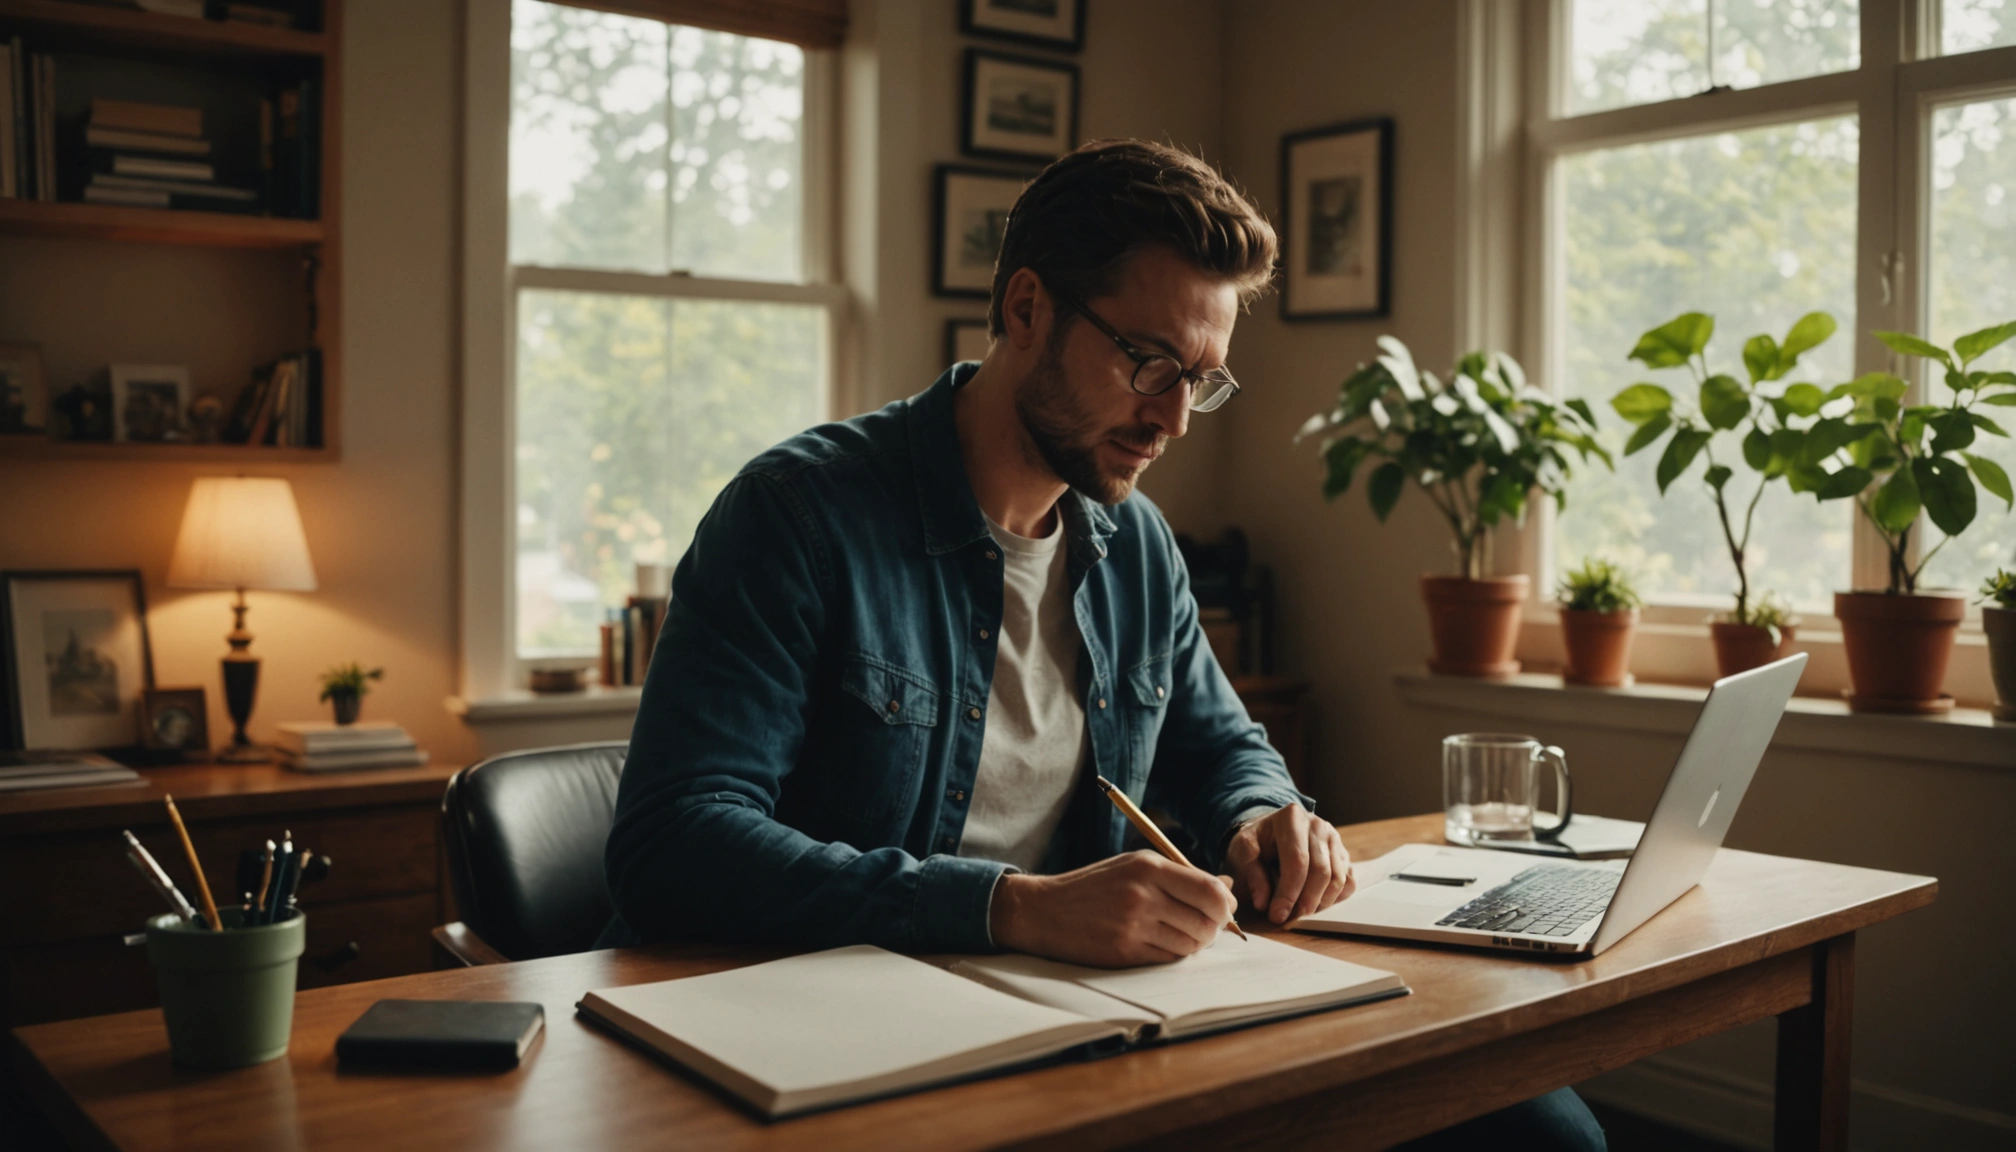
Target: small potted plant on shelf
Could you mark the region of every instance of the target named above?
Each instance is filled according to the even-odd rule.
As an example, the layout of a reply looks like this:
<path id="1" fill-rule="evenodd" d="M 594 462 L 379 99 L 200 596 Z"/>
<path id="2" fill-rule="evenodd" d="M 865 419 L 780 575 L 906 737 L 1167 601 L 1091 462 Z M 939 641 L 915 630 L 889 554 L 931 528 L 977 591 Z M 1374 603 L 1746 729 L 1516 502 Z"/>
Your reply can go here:
<path id="1" fill-rule="evenodd" d="M 1879 330 L 1872 334 L 1896 352 L 1939 364 L 1952 397 L 1947 405 L 1905 404 L 1908 382 L 1891 373 L 1870 373 L 1832 389 L 1820 419 L 1804 431 L 1794 486 L 1825 500 L 1852 498 L 1885 543 L 1888 578 L 1886 588 L 1835 593 L 1834 608 L 1842 628 L 1851 679 L 1850 708 L 1860 711 L 1935 713 L 1951 710 L 1953 700 L 1941 691 L 1955 636 L 1966 609 L 1963 592 L 1920 588 L 1918 580 L 1930 558 L 1976 520 L 1977 485 L 2016 507 L 2008 474 L 1991 459 L 1966 451 L 1981 434 L 2008 436 L 2001 425 L 1975 409 L 1985 406 L 2016 406 L 2016 373 L 1969 370 L 1973 360 L 2016 335 L 2016 321 L 1958 337 L 1950 352 L 1911 334 Z M 1922 553 L 1912 546 L 1921 511 L 1946 538 Z"/>
<path id="2" fill-rule="evenodd" d="M 1687 313 L 1643 334 L 1628 357 L 1654 369 L 1687 367 L 1697 382 L 1694 397 L 1683 400 L 1656 383 L 1636 383 L 1612 397 L 1612 407 L 1636 428 L 1624 447 L 1628 457 L 1671 435 L 1655 469 L 1655 479 L 1662 495 L 1700 459 L 1706 463 L 1700 478 L 1711 496 L 1737 580 L 1734 610 L 1709 620 L 1719 674 L 1725 677 L 1783 656 L 1795 634 L 1797 622 L 1779 601 L 1752 588 L 1748 564 L 1757 507 L 1770 484 L 1787 479 L 1798 465 L 1799 424 L 1819 411 L 1827 395 L 1812 383 L 1781 384 L 1803 354 L 1827 340 L 1837 329 L 1832 316 L 1816 311 L 1797 320 L 1781 343 L 1769 335 L 1752 336 L 1742 348 L 1747 381 L 1709 371 L 1704 350 L 1714 331 L 1714 318 L 1702 313 Z M 1717 455 L 1715 440 L 1722 431 L 1740 435 L 1740 451 L 1722 460 Z M 1739 462 L 1756 475 L 1749 497 L 1730 491 Z"/>
<path id="3" fill-rule="evenodd" d="M 361 708 L 361 698 L 369 691 L 368 682 L 382 679 L 384 672 L 382 668 L 366 669 L 357 663 L 353 662 L 328 668 L 321 676 L 322 691 L 318 700 L 332 703 L 335 724 L 348 725 L 357 721 Z"/>
<path id="4" fill-rule="evenodd" d="M 1626 573 L 1615 562 L 1589 557 L 1580 568 L 1565 573 L 1556 592 L 1567 659 L 1562 679 L 1568 683 L 1602 687 L 1621 687 L 1630 684 L 1629 655 L 1642 601 Z"/>
<path id="5" fill-rule="evenodd" d="M 1475 676 L 1510 675 L 1520 668 L 1513 656 L 1529 579 L 1524 575 L 1490 577 L 1490 531 L 1502 521 L 1520 522 L 1535 490 L 1562 504 L 1572 471 L 1571 454 L 1611 462 L 1594 436 L 1594 416 L 1584 401 L 1560 402 L 1528 384 L 1518 363 L 1501 352 L 1474 352 L 1459 360 L 1445 385 L 1432 373 L 1418 370 L 1406 345 L 1388 335 L 1377 340 L 1383 354 L 1344 380 L 1335 406 L 1307 420 L 1298 436 L 1322 435 L 1326 500 L 1347 492 L 1361 464 L 1379 459 L 1365 483 L 1371 507 L 1383 524 L 1411 479 L 1449 524 L 1457 574 L 1422 576 L 1421 589 L 1429 610 L 1434 655 L 1428 664 L 1436 673 Z"/>
<path id="6" fill-rule="evenodd" d="M 1994 715 L 1997 720 L 2016 722 L 2016 572 L 1999 570 L 1982 585 L 1983 609 L 1983 628 L 1988 642 L 1991 676 L 1998 698 Z"/>

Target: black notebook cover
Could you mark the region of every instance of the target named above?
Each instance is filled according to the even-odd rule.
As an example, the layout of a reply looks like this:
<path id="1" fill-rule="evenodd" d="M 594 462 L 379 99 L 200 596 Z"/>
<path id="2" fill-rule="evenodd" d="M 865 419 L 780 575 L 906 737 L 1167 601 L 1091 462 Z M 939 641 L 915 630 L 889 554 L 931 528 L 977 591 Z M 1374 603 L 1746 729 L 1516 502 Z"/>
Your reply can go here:
<path id="1" fill-rule="evenodd" d="M 336 1054 L 343 1065 L 455 1069 L 507 1069 L 515 1067 L 544 1024 L 543 1007 L 535 1002 L 387 1000 L 376 1001 L 336 1042 Z"/>

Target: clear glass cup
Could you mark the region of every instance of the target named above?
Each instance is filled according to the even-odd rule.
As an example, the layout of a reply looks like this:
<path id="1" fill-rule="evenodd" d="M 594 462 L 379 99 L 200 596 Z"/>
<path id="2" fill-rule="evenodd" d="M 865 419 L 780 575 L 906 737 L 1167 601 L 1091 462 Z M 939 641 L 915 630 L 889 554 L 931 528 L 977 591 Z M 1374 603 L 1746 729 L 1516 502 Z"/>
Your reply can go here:
<path id="1" fill-rule="evenodd" d="M 1446 839 L 1464 844 L 1486 841 L 1551 839 L 1567 826 L 1572 816 L 1572 784 L 1564 753 L 1559 747 L 1543 745 L 1531 736 L 1498 733 L 1456 734 L 1443 740 L 1443 788 Z M 1542 780 L 1539 766 L 1544 762 L 1553 766 L 1557 785 L 1557 805 L 1552 823 L 1536 824 L 1534 816 L 1539 807 Z"/>

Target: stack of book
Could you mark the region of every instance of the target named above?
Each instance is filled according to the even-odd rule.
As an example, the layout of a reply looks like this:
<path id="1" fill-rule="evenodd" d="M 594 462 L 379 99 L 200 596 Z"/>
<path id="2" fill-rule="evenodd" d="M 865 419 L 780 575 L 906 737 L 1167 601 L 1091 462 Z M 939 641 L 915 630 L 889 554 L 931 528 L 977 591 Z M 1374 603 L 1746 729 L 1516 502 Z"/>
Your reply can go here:
<path id="1" fill-rule="evenodd" d="M 311 349 L 283 358 L 256 371 L 253 380 L 241 392 L 223 432 L 223 442 L 286 447 L 321 447 L 322 377 L 320 349 Z"/>
<path id="2" fill-rule="evenodd" d="M 256 189 L 219 185 L 211 159 L 212 142 L 204 136 L 202 110 L 198 108 L 94 98 L 84 128 L 88 177 L 82 193 L 85 202 L 164 208 L 190 208 L 214 211 L 258 211 L 260 196 Z"/>
<path id="3" fill-rule="evenodd" d="M 600 626 L 601 655 L 600 675 L 603 686 L 642 685 L 656 641 L 663 624 L 668 602 L 668 598 L 633 595 L 626 598 L 626 607 L 606 609 L 606 622 Z"/>
<path id="4" fill-rule="evenodd" d="M 0 792 L 63 787 L 75 787 L 135 783 L 141 780 L 137 773 L 102 756 L 86 752 L 54 751 L 0 751 Z"/>
<path id="5" fill-rule="evenodd" d="M 344 771 L 357 769 L 411 767 L 427 764 L 428 756 L 397 723 L 388 721 L 360 722 L 347 725 L 319 722 L 284 722 L 279 725 L 276 745 L 282 753 L 285 767 L 304 772 Z"/>

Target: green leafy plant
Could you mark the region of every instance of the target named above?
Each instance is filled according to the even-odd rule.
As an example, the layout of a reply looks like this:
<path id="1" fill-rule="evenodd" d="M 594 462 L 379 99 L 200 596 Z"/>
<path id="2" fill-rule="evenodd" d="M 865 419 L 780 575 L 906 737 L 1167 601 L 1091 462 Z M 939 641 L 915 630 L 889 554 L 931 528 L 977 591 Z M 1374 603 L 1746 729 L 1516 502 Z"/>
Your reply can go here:
<path id="1" fill-rule="evenodd" d="M 1911 334 L 1880 330 L 1872 333 L 1894 351 L 1941 365 L 1952 399 L 1945 405 L 1905 404 L 1909 384 L 1894 373 L 1868 373 L 1827 393 L 1824 415 L 1804 431 L 1792 485 L 1824 501 L 1851 497 L 1884 540 L 1888 556 L 1888 594 L 1912 593 L 1925 566 L 1947 541 L 1962 533 L 1977 517 L 1977 484 L 2016 508 L 2009 475 L 1994 461 L 1967 451 L 1981 434 L 2008 436 L 2000 424 L 1975 409 L 1985 406 L 2016 407 L 2016 372 L 1969 370 L 1975 359 L 2016 336 L 2016 320 L 1959 337 L 1950 352 Z M 1911 562 L 1911 540 L 1921 510 L 1946 538 Z"/>
<path id="2" fill-rule="evenodd" d="M 1985 581 L 1979 590 L 1982 604 L 1990 604 L 2005 609 L 2016 610 L 2016 572 L 1998 569 L 1996 573 Z"/>
<path id="3" fill-rule="evenodd" d="M 1586 559 L 1580 568 L 1571 570 L 1564 575 L 1557 590 L 1557 598 L 1561 607 L 1568 610 L 1607 613 L 1621 612 L 1641 607 L 1642 601 L 1629 576 L 1622 567 L 1610 561 L 1594 557 Z"/>
<path id="4" fill-rule="evenodd" d="M 1742 355 L 1747 381 L 1709 370 L 1704 351 L 1714 331 L 1714 318 L 1699 312 L 1684 314 L 1643 334 L 1628 357 L 1654 369 L 1685 367 L 1692 371 L 1697 385 L 1694 396 L 1683 401 L 1657 383 L 1635 383 L 1612 398 L 1612 407 L 1635 428 L 1624 449 L 1626 457 L 1644 450 L 1671 434 L 1654 470 L 1661 495 L 1700 458 L 1706 465 L 1701 478 L 1712 497 L 1737 579 L 1733 622 L 1770 628 L 1774 625 L 1758 615 L 1762 597 L 1753 598 L 1747 563 L 1757 507 L 1770 483 L 1787 478 L 1799 464 L 1799 446 L 1805 442 L 1796 425 L 1819 412 L 1827 394 L 1814 383 L 1780 384 L 1807 351 L 1825 342 L 1837 330 L 1834 318 L 1823 312 L 1808 313 L 1794 324 L 1783 341 L 1759 334 L 1745 342 Z M 1735 466 L 1716 457 L 1715 439 L 1719 432 L 1740 433 L 1740 452 L 1732 457 L 1756 474 L 1756 486 L 1747 499 L 1731 500 Z"/>
<path id="5" fill-rule="evenodd" d="M 334 666 L 324 671 L 320 677 L 322 690 L 318 700 L 325 702 L 339 695 L 353 695 L 360 698 L 369 692 L 368 682 L 382 679 L 384 672 L 383 668 L 366 669 L 356 662 Z"/>
<path id="6" fill-rule="evenodd" d="M 1360 466 L 1373 457 L 1382 461 L 1365 482 L 1371 507 L 1383 524 L 1411 479 L 1450 524 L 1459 574 L 1476 580 L 1489 571 L 1489 532 L 1502 521 L 1522 522 L 1531 492 L 1542 491 L 1562 507 L 1572 470 L 1570 451 L 1611 464 L 1609 453 L 1594 439 L 1595 417 L 1583 400 L 1560 402 L 1528 384 L 1518 362 L 1500 352 L 1474 352 L 1457 361 L 1447 385 L 1417 368 L 1407 346 L 1389 335 L 1377 340 L 1383 354 L 1344 380 L 1335 406 L 1308 419 L 1296 439 L 1320 434 L 1325 467 L 1324 496 L 1331 501 L 1349 489 Z"/>

